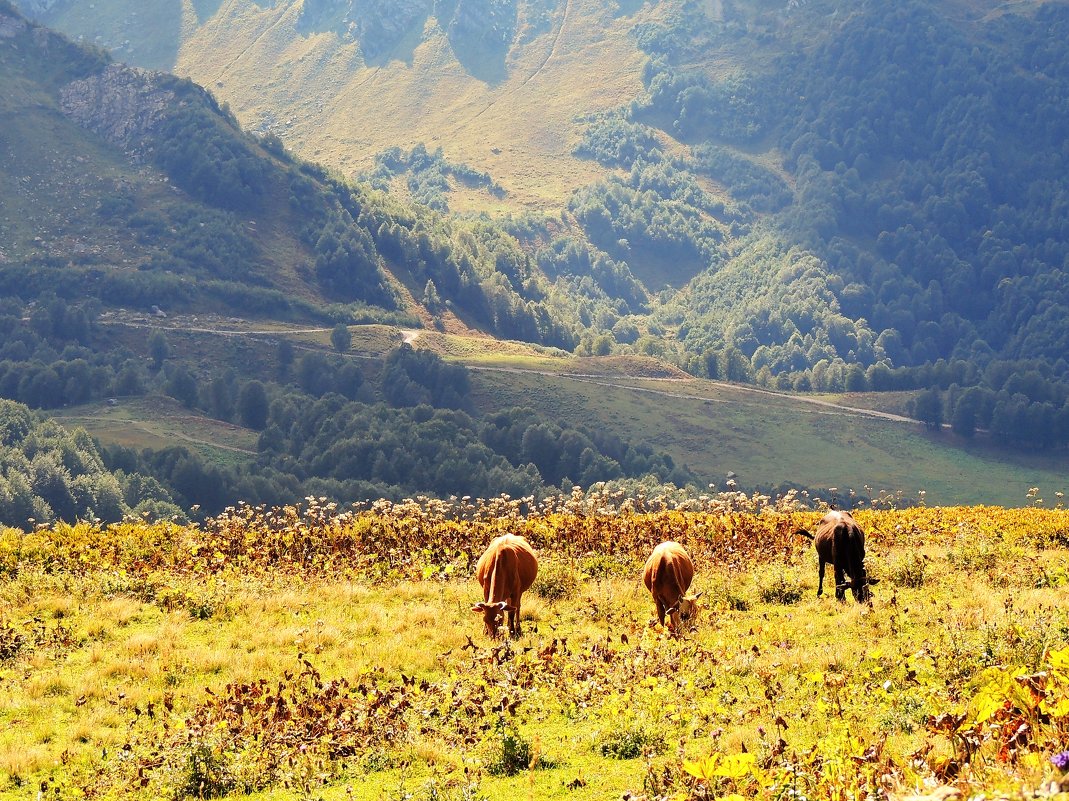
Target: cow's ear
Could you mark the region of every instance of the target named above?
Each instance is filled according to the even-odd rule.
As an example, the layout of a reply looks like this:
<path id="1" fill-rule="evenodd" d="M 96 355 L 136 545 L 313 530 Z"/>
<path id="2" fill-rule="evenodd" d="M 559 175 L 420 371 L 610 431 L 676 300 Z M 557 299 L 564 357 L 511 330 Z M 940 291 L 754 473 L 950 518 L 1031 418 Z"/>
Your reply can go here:
<path id="1" fill-rule="evenodd" d="M 854 584 L 852 580 L 849 580 L 841 584 L 836 585 L 836 588 L 842 590 L 849 589 L 853 588 Z"/>
<path id="2" fill-rule="evenodd" d="M 501 607 L 503 611 L 506 611 L 514 613 L 518 611 L 516 606 L 509 604 L 505 604 L 503 603 Z"/>
<path id="3" fill-rule="evenodd" d="M 486 607 L 486 603 L 479 603 L 471 607 L 471 611 L 478 613 L 485 611 Z"/>
<path id="4" fill-rule="evenodd" d="M 870 585 L 876 585 L 876 584 L 880 583 L 880 579 L 868 579 L 866 583 Z"/>

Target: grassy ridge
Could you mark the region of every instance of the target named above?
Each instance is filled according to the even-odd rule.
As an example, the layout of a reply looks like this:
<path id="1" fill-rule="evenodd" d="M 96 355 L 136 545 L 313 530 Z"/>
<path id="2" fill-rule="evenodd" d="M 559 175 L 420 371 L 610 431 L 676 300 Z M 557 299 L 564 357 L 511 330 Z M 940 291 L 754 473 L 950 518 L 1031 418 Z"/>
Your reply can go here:
<path id="1" fill-rule="evenodd" d="M 211 419 L 184 407 L 177 401 L 165 396 L 146 396 L 135 398 L 126 398 L 113 405 L 106 403 L 85 404 L 76 408 L 59 412 L 56 416 L 57 421 L 67 426 L 83 428 L 100 441 L 140 450 L 147 448 L 159 450 L 178 443 L 197 451 L 207 458 L 219 461 L 229 461 L 235 458 L 248 458 L 256 453 L 256 433 L 234 424 Z"/>
<path id="2" fill-rule="evenodd" d="M 386 505 L 339 516 L 331 508 L 234 513 L 200 529 L 128 523 L 105 532 L 87 525 L 0 536 L 0 666 L 4 679 L 0 710 L 0 797 L 20 798 L 41 782 L 50 797 L 211 797 L 228 790 L 264 798 L 497 798 L 520 791 L 531 798 L 602 798 L 630 791 L 677 798 L 764 797 L 789 783 L 810 798 L 905 790 L 924 782 L 955 782 L 964 792 L 1018 792 L 1061 777 L 1050 761 L 1069 733 L 1066 664 L 1069 520 L 1064 511 L 956 508 L 858 513 L 869 534 L 869 571 L 883 579 L 873 607 L 815 599 L 814 557 L 793 528 L 814 523 L 817 514 L 725 496 L 686 511 L 638 498 L 575 499 L 525 514 L 519 503 Z M 504 529 L 526 533 L 541 552 L 540 577 L 524 601 L 525 635 L 514 644 L 488 643 L 467 607 L 478 597 L 471 562 L 490 537 Z M 694 553 L 707 610 L 698 627 L 678 642 L 648 623 L 654 609 L 636 576 L 652 542 L 675 536 Z M 1015 693 L 1013 676 L 1049 671 L 1032 696 Z M 1031 726 L 1026 736 L 1011 736 L 1022 719 Z"/>

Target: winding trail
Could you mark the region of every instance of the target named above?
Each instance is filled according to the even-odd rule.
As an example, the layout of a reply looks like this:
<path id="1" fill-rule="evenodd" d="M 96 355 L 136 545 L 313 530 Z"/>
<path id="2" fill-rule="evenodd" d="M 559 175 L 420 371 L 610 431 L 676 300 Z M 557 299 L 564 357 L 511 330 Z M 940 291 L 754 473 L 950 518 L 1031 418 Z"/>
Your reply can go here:
<path id="1" fill-rule="evenodd" d="M 568 22 L 572 6 L 572 0 L 566 0 L 563 16 L 549 52 L 546 57 L 532 73 L 526 78 L 523 81 L 517 89 L 523 88 L 540 74 L 546 66 L 557 53 L 558 46 Z"/>
<path id="2" fill-rule="evenodd" d="M 558 46 L 568 21 L 571 10 L 572 0 L 566 0 L 564 12 L 559 26 L 557 30 L 548 54 L 532 72 L 517 86 L 504 90 L 502 94 L 489 101 L 486 105 L 463 123 L 454 127 L 454 132 L 474 122 L 485 113 L 495 106 L 502 99 L 515 94 L 524 88 L 541 73 L 557 53 Z"/>
<path id="3" fill-rule="evenodd" d="M 577 381 L 615 389 L 662 396 L 667 398 L 723 404 L 736 404 L 740 401 L 722 398 L 713 398 L 703 395 L 637 386 L 627 380 L 598 374 L 588 374 L 466 364 L 468 370 L 544 376 Z M 747 395 L 762 395 L 773 396 L 789 402 L 811 404 L 822 408 L 821 413 L 841 416 L 866 417 L 919 426 L 921 422 L 901 415 L 839 404 L 821 399 L 786 394 L 746 385 L 715 381 L 709 381 L 714 385 Z M 683 382 L 689 380 L 678 378 L 641 377 L 630 380 L 670 382 Z"/>

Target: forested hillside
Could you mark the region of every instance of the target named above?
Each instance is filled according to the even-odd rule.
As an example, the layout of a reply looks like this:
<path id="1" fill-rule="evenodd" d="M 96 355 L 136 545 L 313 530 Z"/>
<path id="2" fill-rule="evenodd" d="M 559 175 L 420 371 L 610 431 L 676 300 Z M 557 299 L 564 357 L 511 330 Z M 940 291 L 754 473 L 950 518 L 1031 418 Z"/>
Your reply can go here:
<path id="1" fill-rule="evenodd" d="M 88 516 L 213 514 L 236 502 L 290 503 L 312 494 L 337 498 L 402 497 L 415 494 L 542 494 L 548 487 L 629 477 L 682 483 L 693 478 L 649 447 L 517 408 L 484 420 L 472 416 L 465 368 L 402 345 L 382 362 L 364 366 L 347 357 L 352 322 L 472 327 L 507 336 L 571 348 L 580 308 L 568 286 L 554 289 L 514 238 L 486 222 L 453 221 L 428 208 L 409 207 L 291 156 L 276 138 L 249 136 L 211 95 L 186 79 L 130 68 L 25 20 L 7 2 L 0 2 L 0 80 L 3 84 L 0 178 L 4 214 L 0 220 L 0 396 L 44 410 L 119 398 L 169 396 L 191 412 L 261 433 L 255 457 L 219 465 L 181 444 L 155 451 L 110 446 L 53 469 L 34 460 L 35 450 L 3 456 L 0 522 L 18 525 Z M 259 353 L 242 348 L 203 353 L 173 334 L 124 325 L 172 325 L 172 319 L 236 314 L 267 321 L 279 331 Z M 297 348 L 286 332 L 298 322 L 330 331 L 329 345 Z M 122 476 L 142 476 L 158 488 L 150 508 Z M 104 471 L 100 492 L 79 466 L 84 462 Z"/>
<path id="2" fill-rule="evenodd" d="M 4 32 L 0 63 L 6 91 L 3 101 L 5 162 L 0 177 L 6 213 L 0 224 L 5 243 L 0 266 L 0 284 L 5 296 L 33 300 L 51 289 L 64 298 L 96 297 L 107 305 L 133 308 L 235 312 L 264 317 L 328 321 L 387 321 L 418 325 L 432 317 L 458 315 L 494 334 L 571 347 L 571 327 L 548 308 L 550 291 L 514 240 L 487 226 L 450 221 L 432 212 L 395 203 L 365 186 L 344 182 L 323 168 L 294 159 L 275 136 L 255 137 L 242 132 L 228 108 L 190 80 L 129 68 L 24 21 L 6 2 L 0 5 Z"/>
<path id="3" fill-rule="evenodd" d="M 1066 184 L 1067 5 L 1061 2 L 1016 4 L 1011 10 L 986 3 L 758 2 L 614 4 L 520 0 L 385 4 L 325 1 L 203 9 L 195 23 L 156 34 L 173 41 L 174 67 L 211 85 L 249 122 L 342 169 L 358 168 L 373 185 L 436 210 L 523 210 L 498 219 L 535 263 L 520 271 L 497 265 L 517 298 L 496 299 L 472 321 L 497 333 L 589 352 L 646 352 L 669 358 L 694 373 L 796 390 L 923 389 L 916 414 L 934 427 L 951 421 L 961 433 L 989 430 L 1007 444 L 1048 446 L 1069 441 L 1066 419 Z M 126 3 L 98 3 L 101 44 L 138 31 Z M 82 0 L 34 4 L 41 18 L 88 35 Z M 312 103 L 295 100 L 291 90 L 335 73 L 345 60 L 357 70 L 332 96 L 320 86 Z M 442 291 L 443 276 L 429 264 L 417 282 L 430 300 L 463 300 Z M 224 62 L 224 33 L 256 42 L 238 58 Z M 393 141 L 371 153 L 337 125 L 347 110 L 346 125 L 370 142 Z M 554 161 L 571 176 L 565 182 L 535 177 Z M 250 83 L 254 67 L 275 76 L 275 91 Z M 422 96 L 454 112 L 449 120 L 426 110 Z M 143 35 L 115 52 L 152 49 Z M 516 315 L 518 299 L 542 311 Z M 497 119 L 510 110 L 515 123 L 503 131 Z M 539 115 L 527 113 L 535 95 L 544 101 Z M 547 146 L 546 123 L 555 125 L 556 145 Z"/>
<path id="4" fill-rule="evenodd" d="M 692 4 L 475 3 L 200 5 L 194 19 L 151 35 L 174 37 L 175 66 L 196 55 L 208 71 L 228 47 L 273 18 L 273 46 L 315 48 L 297 55 L 305 79 L 322 78 L 344 57 L 378 90 L 393 87 L 381 109 L 341 93 L 329 102 L 353 130 L 366 131 L 399 103 L 418 110 L 416 78 L 464 75 L 466 104 L 479 95 L 487 105 L 446 131 L 408 114 L 408 136 L 342 157 L 290 126 L 247 119 L 261 134 L 242 130 L 243 83 L 210 79 L 211 92 L 185 78 L 133 68 L 26 20 L 8 0 L 0 0 L 0 154 L 0 291 L 3 295 L 0 394 L 38 409 L 161 392 L 200 414 L 262 432 L 254 465 L 201 465 L 197 454 L 105 453 L 119 469 L 153 475 L 182 508 L 218 509 L 232 501 L 371 494 L 532 492 L 611 478 L 685 482 L 696 478 L 649 443 L 621 441 L 585 425 L 517 407 L 495 421 L 475 414 L 458 382 L 415 376 L 447 374 L 398 350 L 395 362 L 365 367 L 346 358 L 350 324 L 379 322 L 524 341 L 558 354 L 654 356 L 701 376 L 791 391 L 909 390 L 908 410 L 937 433 L 946 424 L 965 439 L 982 430 L 1003 448 L 1063 449 L 1069 441 L 1065 277 L 1069 231 L 1064 230 L 1067 4 L 1023 4 L 1010 13 L 937 3 Z M 238 315 L 267 323 L 335 327 L 328 346 L 297 354 L 285 335 L 254 356 L 186 351 L 177 337 L 119 337 L 116 321 L 167 319 L 176 314 Z M 88 14 L 80 0 L 20 5 L 77 35 Z M 259 66 L 275 76 L 273 107 L 306 127 L 324 119 L 314 108 L 289 108 L 281 68 L 278 60 Z M 145 37 L 139 10 L 103 1 L 94 20 Z M 540 181 L 540 199 L 523 187 L 551 163 L 568 181 Z M 237 60 L 249 71 L 270 42 L 262 37 Z M 426 439 L 433 466 L 397 446 Z M 473 160 L 470 134 L 483 129 L 490 155 Z M 537 116 L 522 110 L 535 95 L 551 99 Z M 119 56 L 137 56 L 139 41 L 116 47 Z M 806 475 L 783 476 L 777 482 L 805 486 Z M 506 132 L 490 122 L 501 114 L 513 120 Z"/>

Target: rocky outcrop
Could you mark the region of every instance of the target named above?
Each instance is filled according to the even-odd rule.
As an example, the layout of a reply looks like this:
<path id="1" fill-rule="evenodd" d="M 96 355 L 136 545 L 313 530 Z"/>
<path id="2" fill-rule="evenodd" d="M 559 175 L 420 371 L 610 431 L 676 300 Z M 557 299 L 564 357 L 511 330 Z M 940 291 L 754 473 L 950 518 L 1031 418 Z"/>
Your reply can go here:
<path id="1" fill-rule="evenodd" d="M 37 18 L 47 13 L 57 6 L 62 4 L 63 0 L 15 0 L 15 4 L 23 13 L 32 18 Z"/>
<path id="2" fill-rule="evenodd" d="M 13 38 L 27 29 L 28 25 L 26 21 L 14 16 L 7 15 L 0 12 L 0 39 L 4 39 Z"/>
<path id="3" fill-rule="evenodd" d="M 111 64 L 98 74 L 70 83 L 61 90 L 60 101 L 63 112 L 81 125 L 135 157 L 142 157 L 145 137 L 157 127 L 178 100 L 174 90 L 163 85 L 157 73 L 116 64 Z"/>
<path id="4" fill-rule="evenodd" d="M 431 10 L 431 0 L 353 0 L 351 29 L 367 58 L 374 59 L 390 50 L 418 24 L 421 29 Z"/>

